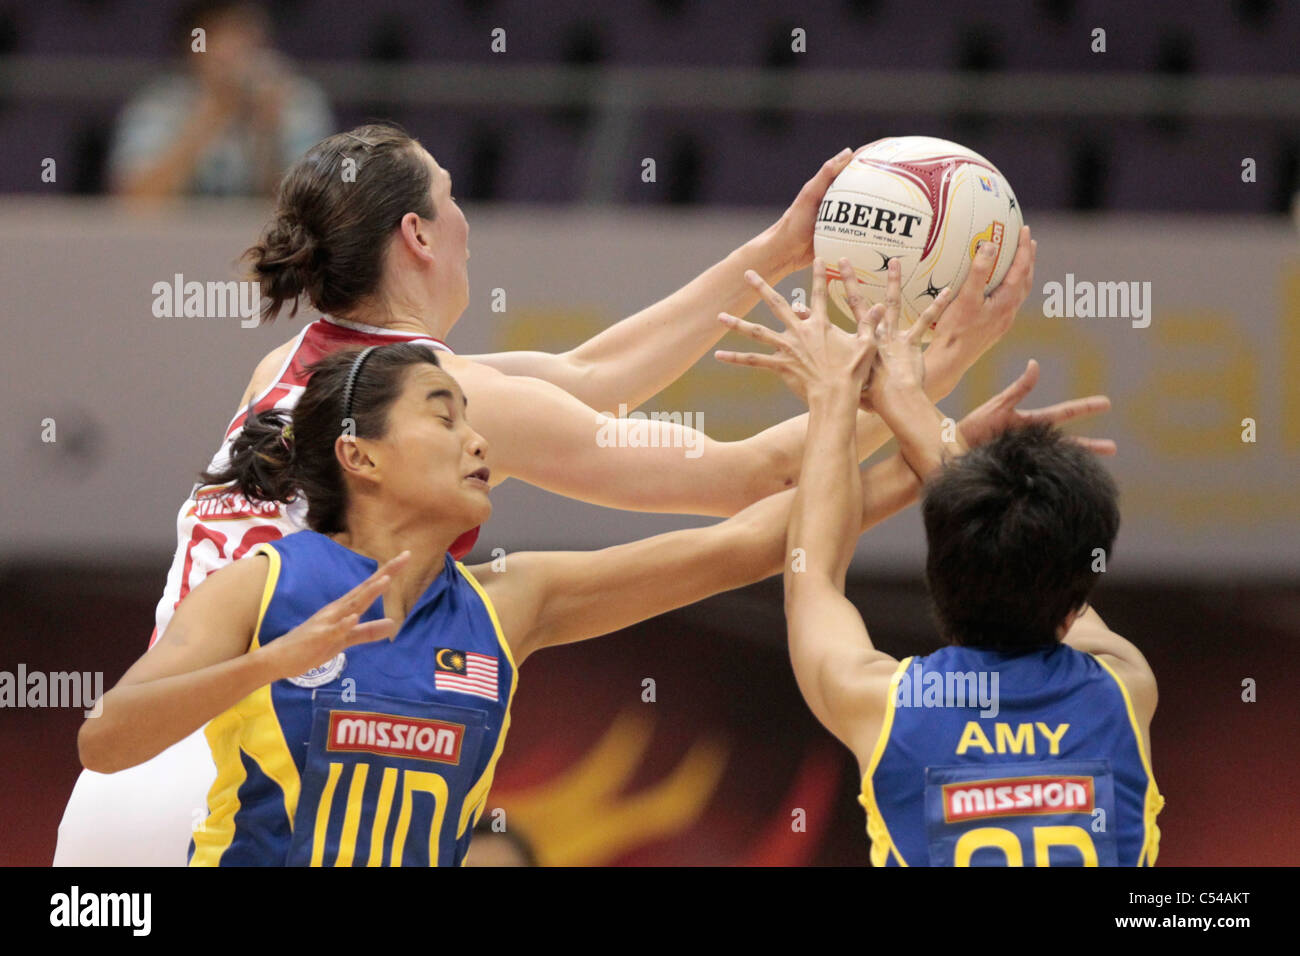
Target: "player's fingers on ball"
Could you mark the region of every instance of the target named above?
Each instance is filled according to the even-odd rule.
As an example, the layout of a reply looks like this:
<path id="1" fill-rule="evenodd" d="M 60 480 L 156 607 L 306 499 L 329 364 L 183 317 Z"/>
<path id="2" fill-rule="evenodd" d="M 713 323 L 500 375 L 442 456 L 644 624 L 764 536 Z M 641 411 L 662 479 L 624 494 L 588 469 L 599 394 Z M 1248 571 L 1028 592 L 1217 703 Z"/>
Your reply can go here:
<path id="1" fill-rule="evenodd" d="M 997 259 L 997 246 L 989 241 L 985 241 L 980 244 L 972 265 L 972 275 L 978 279 L 976 286 L 982 293 L 985 289 L 992 275 Z"/>
<path id="2" fill-rule="evenodd" d="M 1023 295 L 1027 295 L 1032 288 L 1033 276 L 1036 263 L 1037 242 L 1028 237 L 1028 226 L 1023 231 L 1017 253 L 1007 274 L 1004 278 L 1004 282 L 1022 290 Z"/>
<path id="3" fill-rule="evenodd" d="M 987 290 L 997 259 L 997 247 L 986 239 L 979 243 L 976 253 L 971 261 L 970 272 L 963 283 L 963 293 L 971 300 L 981 302 L 989 297 Z"/>
<path id="4" fill-rule="evenodd" d="M 980 295 L 987 295 L 987 287 L 990 281 L 998 258 L 996 246 L 992 242 L 986 241 L 981 243 L 972 266 L 972 276 L 975 288 Z"/>
<path id="5" fill-rule="evenodd" d="M 1017 285 L 1021 282 L 1032 266 L 1034 254 L 1028 235 L 1028 227 L 1022 227 L 1018 239 L 1017 251 L 1003 280 L 1013 285 Z"/>
<path id="6" fill-rule="evenodd" d="M 826 161 L 819 172 L 819 177 L 825 179 L 832 179 L 840 173 L 852 159 L 855 153 L 849 148 L 845 148 Z"/>

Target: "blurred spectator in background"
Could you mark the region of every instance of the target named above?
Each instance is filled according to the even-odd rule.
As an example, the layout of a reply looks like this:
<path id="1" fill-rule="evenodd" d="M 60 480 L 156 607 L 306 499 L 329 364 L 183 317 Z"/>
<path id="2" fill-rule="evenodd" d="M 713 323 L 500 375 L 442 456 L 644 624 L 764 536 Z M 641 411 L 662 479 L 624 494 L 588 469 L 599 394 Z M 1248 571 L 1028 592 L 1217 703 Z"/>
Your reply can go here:
<path id="1" fill-rule="evenodd" d="M 283 170 L 316 142 L 334 132 L 328 100 L 318 86 L 292 73 L 286 61 L 270 47 L 270 20 L 257 4 L 235 0 L 207 0 L 190 6 L 177 21 L 176 33 L 189 72 L 169 75 L 149 85 L 126 106 L 117 123 L 109 161 L 112 188 L 123 195 L 153 197 L 188 195 L 272 195 Z"/>
<path id="2" fill-rule="evenodd" d="M 512 828 L 499 831 L 493 829 L 492 821 L 486 813 L 474 828 L 471 844 L 462 865 L 472 867 L 532 867 L 538 865 L 535 853 L 527 839 Z"/>

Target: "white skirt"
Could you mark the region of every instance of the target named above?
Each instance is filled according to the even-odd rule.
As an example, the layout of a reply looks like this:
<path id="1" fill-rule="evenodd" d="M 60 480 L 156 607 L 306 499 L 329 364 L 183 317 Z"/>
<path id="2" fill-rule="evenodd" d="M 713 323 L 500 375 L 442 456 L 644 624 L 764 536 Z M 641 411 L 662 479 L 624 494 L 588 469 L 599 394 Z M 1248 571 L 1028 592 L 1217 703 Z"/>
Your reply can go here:
<path id="1" fill-rule="evenodd" d="M 110 775 L 82 770 L 60 822 L 53 866 L 186 866 L 191 833 L 203 826 L 208 814 L 207 800 L 217 772 L 202 728 L 140 765 Z"/>

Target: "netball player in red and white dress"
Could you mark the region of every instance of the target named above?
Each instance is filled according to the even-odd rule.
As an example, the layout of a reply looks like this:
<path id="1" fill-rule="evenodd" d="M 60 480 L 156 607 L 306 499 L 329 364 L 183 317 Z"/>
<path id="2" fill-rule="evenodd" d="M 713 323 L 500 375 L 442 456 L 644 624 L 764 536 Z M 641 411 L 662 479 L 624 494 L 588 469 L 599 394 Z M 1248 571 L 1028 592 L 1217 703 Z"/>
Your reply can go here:
<path id="1" fill-rule="evenodd" d="M 473 404 L 476 428 L 496 449 L 491 484 L 513 477 L 575 499 L 630 510 L 726 516 L 797 481 L 807 416 L 790 419 L 740 442 L 716 442 L 666 420 L 639 422 L 647 439 L 636 447 L 601 447 L 594 438 L 604 419 L 594 409 L 635 408 L 672 383 L 712 347 L 726 330 L 715 320 L 720 311 L 742 316 L 759 301 L 745 276 L 749 268 L 773 282 L 811 263 L 815 214 L 826 188 L 851 157 L 848 150 L 826 162 L 775 224 L 665 299 L 602 332 L 568 353 L 513 352 L 469 357 L 455 356 L 442 341 L 468 305 L 467 224 L 451 193 L 451 176 L 415 141 L 389 126 L 367 126 L 323 140 L 284 176 L 274 221 L 249 256 L 262 284 L 267 319 L 304 296 L 324 315 L 260 362 L 212 464 L 220 463 L 248 408 L 293 407 L 311 361 L 338 348 L 396 341 L 427 341 Z M 83 770 L 60 825 L 55 865 L 184 865 L 191 828 L 206 818 L 206 799 L 215 771 L 201 731 L 138 767 L 109 776 Z M 185 595 L 207 575 L 265 542 L 304 528 L 305 502 L 272 506 L 197 486 L 179 512 L 177 550 L 156 615 L 155 640 Z M 935 400 L 947 394 L 976 359 L 1005 332 L 1032 285 L 1033 246 L 1025 232 L 1012 270 L 994 295 L 986 299 L 978 272 L 945 313 L 927 354 L 927 388 Z M 859 415 L 858 450 L 866 457 L 887 441 L 890 432 L 874 415 Z M 459 558 L 474 544 L 471 532 L 452 551 Z M 701 449 L 693 458 L 682 454 L 683 447 Z"/>

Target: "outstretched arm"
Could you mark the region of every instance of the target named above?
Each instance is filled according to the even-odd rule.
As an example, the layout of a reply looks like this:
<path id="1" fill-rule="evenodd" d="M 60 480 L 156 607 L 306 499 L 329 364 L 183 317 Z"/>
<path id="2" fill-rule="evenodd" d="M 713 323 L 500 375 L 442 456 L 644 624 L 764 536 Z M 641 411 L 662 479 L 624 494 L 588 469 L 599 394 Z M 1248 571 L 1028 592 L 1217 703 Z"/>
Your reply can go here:
<path id="1" fill-rule="evenodd" d="M 461 357 L 446 357 L 441 362 L 465 389 L 474 426 L 491 443 L 493 484 L 511 476 L 564 496 L 604 506 L 636 511 L 728 516 L 765 497 L 796 484 L 806 416 L 798 416 L 741 441 L 717 442 L 685 421 L 616 419 L 591 409 L 557 387 L 537 379 L 506 375 Z M 865 413 L 860 419 L 880 431 L 882 444 L 889 429 Z"/>
<path id="2" fill-rule="evenodd" d="M 600 410 L 634 409 L 674 382 L 726 334 L 714 319 L 720 312 L 743 316 L 758 302 L 758 290 L 745 275 L 748 269 L 774 283 L 809 265 L 813 257 L 813 235 L 818 207 L 828 187 L 853 156 L 846 150 L 826 161 L 777 222 L 667 298 L 626 318 L 565 353 L 530 351 L 492 353 L 468 357 L 507 374 L 537 378 L 557 386 L 588 406 Z M 1021 233 L 1015 260 L 997 291 L 986 299 L 983 294 L 993 263 L 983 272 L 978 261 L 955 304 L 937 330 L 930 349 L 927 391 L 936 402 L 951 392 L 967 369 L 1005 332 L 1030 291 L 1036 246 L 1026 226 Z M 868 456 L 889 437 L 877 424 L 862 423 L 862 457 Z M 805 421 L 790 433 L 800 437 L 793 452 L 797 463 Z"/>
<path id="3" fill-rule="evenodd" d="M 871 745 L 895 659 L 874 648 L 861 615 L 844 594 L 845 578 L 855 545 L 851 532 L 860 502 L 853 436 L 853 415 L 861 402 L 866 376 L 815 345 L 833 332 L 825 316 L 825 269 L 819 260 L 815 266 L 811 316 L 788 328 L 789 358 L 781 370 L 787 380 L 798 382 L 807 396 L 811 420 L 801 475 L 788 528 L 785 550 L 804 554 L 802 566 L 792 562 L 784 571 L 785 603 L 792 665 L 801 691 L 817 719 L 861 759 Z M 846 278 L 846 294 L 858 320 L 858 338 L 869 340 L 876 355 L 868 397 L 899 436 L 900 453 L 921 480 L 942 458 L 942 418 L 921 389 L 920 335 L 934 317 L 927 313 L 906 335 L 895 335 L 899 301 L 899 270 L 892 262 L 884 309 L 864 310 L 855 279 Z M 940 312 L 947 299 L 946 289 L 931 308 Z"/>
<path id="4" fill-rule="evenodd" d="M 754 270 L 776 283 L 812 260 L 812 240 L 818 206 L 830 184 L 853 157 L 848 148 L 822 164 L 778 221 L 672 294 L 611 326 L 569 351 L 556 354 L 534 351 L 504 352 L 469 357 L 508 374 L 538 378 L 554 384 L 594 409 L 615 410 L 622 404 L 634 409 L 678 379 L 726 333 L 714 319 L 721 310 L 744 315 L 759 301 L 756 291 L 743 279 L 746 270 Z"/>
<path id="5" fill-rule="evenodd" d="M 779 573 L 783 564 L 786 525 L 795 493 L 793 489 L 765 498 L 727 520 L 711 526 L 667 533 L 627 544 L 590 552 L 521 552 L 507 556 L 505 572 L 496 572 L 489 563 L 470 569 L 491 596 L 517 663 L 540 648 L 584 640 L 606 634 L 699 600 Z M 859 532 L 876 525 L 915 500 L 920 484 L 900 454 L 867 469 L 862 475 Z"/>

